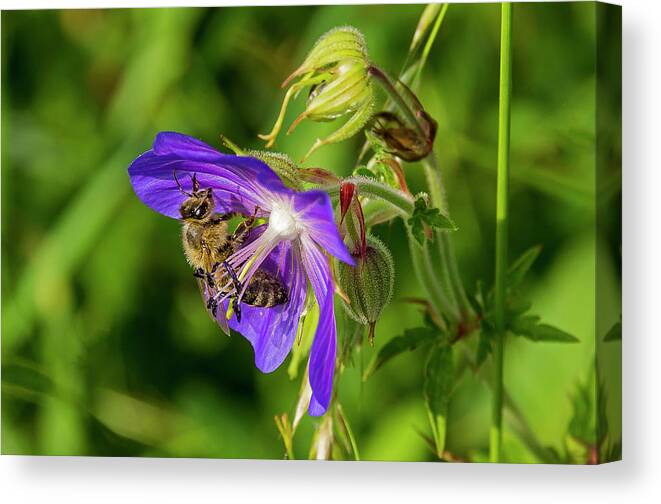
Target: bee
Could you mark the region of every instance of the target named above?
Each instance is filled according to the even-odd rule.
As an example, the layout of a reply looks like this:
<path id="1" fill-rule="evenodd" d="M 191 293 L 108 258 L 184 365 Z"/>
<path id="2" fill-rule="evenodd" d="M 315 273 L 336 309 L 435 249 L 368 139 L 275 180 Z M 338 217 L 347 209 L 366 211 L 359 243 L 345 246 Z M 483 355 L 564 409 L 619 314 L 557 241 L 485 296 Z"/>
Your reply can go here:
<path id="1" fill-rule="evenodd" d="M 218 299 L 227 295 L 232 301 L 232 307 L 238 321 L 241 322 L 241 314 L 239 296 L 244 287 L 233 268 L 228 262 L 229 257 L 242 247 L 249 238 L 251 229 L 255 222 L 258 209 L 239 224 L 233 233 L 229 232 L 228 220 L 241 215 L 235 212 L 223 214 L 215 213 L 215 204 L 211 188 L 201 189 L 195 173 L 192 178 L 192 192 L 185 191 L 177 178 L 175 169 L 173 176 L 179 189 L 187 198 L 179 208 L 182 222 L 182 243 L 187 260 L 195 270 L 193 274 L 197 279 L 203 298 L 208 294 L 207 307 L 215 321 L 218 304 Z M 288 302 L 288 293 L 286 287 L 278 277 L 265 270 L 260 268 L 252 276 L 240 301 L 248 305 L 260 307 L 272 307 Z M 231 284 L 231 290 L 223 291 L 221 286 Z"/>

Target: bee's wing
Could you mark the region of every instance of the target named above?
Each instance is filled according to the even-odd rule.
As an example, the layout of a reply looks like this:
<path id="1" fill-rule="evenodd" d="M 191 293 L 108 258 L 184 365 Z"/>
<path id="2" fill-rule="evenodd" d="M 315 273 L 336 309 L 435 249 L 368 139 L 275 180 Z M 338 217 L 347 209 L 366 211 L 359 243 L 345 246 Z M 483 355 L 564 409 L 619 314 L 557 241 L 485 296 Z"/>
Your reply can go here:
<path id="1" fill-rule="evenodd" d="M 211 319 L 218 324 L 223 332 L 224 333 L 229 336 L 230 332 L 227 320 L 221 306 L 219 306 L 215 318 L 207 307 L 209 299 L 214 294 L 210 290 L 205 279 L 196 278 L 198 289 L 200 292 L 204 307 Z"/>

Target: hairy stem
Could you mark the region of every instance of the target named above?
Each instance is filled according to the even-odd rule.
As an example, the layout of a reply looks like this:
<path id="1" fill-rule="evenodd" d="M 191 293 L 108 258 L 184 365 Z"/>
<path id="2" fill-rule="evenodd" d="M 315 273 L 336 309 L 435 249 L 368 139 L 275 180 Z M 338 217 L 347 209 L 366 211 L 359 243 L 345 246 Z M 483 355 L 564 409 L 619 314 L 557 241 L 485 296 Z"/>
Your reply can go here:
<path id="1" fill-rule="evenodd" d="M 431 305 L 435 313 L 446 315 L 450 320 L 457 321 L 457 313 L 447 298 L 439 282 L 432 265 L 427 243 L 420 245 L 411 235 L 409 230 L 408 234 L 409 248 L 411 255 L 411 260 L 418 280 L 427 293 Z"/>
<path id="2" fill-rule="evenodd" d="M 496 221 L 495 293 L 496 341 L 494 351 L 494 382 L 492 412 L 492 422 L 490 434 L 490 461 L 495 462 L 501 461 L 503 390 L 503 371 L 505 328 L 506 279 L 508 256 L 507 244 L 508 238 L 508 202 L 510 137 L 512 49 L 511 27 L 512 21 L 512 5 L 508 2 L 501 5 L 501 40 L 500 63 L 499 109 L 497 176 Z"/>
<path id="3" fill-rule="evenodd" d="M 436 272 L 427 247 L 425 246 L 423 251 L 419 254 L 412 253 L 412 258 L 415 262 L 418 256 L 423 262 L 415 267 L 422 284 L 429 287 L 427 290 L 435 309 L 440 310 L 455 322 L 460 320 L 459 314 L 464 315 L 472 314 L 472 309 L 467 301 L 463 285 L 458 275 L 458 269 L 455 264 L 448 264 L 447 261 L 454 260 L 454 255 L 445 253 L 440 256 L 441 270 L 443 275 L 447 274 L 446 283 L 447 292 L 443 292 L 443 288 Z M 437 165 L 435 157 L 432 153 L 422 162 L 427 180 L 432 205 L 447 215 L 447 206 L 440 171 Z M 414 126 L 421 131 L 421 127 L 415 113 L 409 106 L 386 74 L 376 67 L 370 67 L 370 73 L 387 93 L 390 99 Z M 449 240 L 445 233 L 436 231 L 435 238 L 439 243 Z M 432 44 L 428 41 L 425 47 L 427 54 Z M 457 299 L 466 300 L 462 305 L 458 305 Z M 439 17 L 445 15 L 445 10 L 441 10 Z M 433 30 L 431 37 L 435 37 L 437 30 Z M 451 244 L 447 243 L 445 248 L 451 248 Z M 430 276 L 424 279 L 419 275 Z M 416 245 L 411 245 L 412 250 Z M 440 26 L 439 22 L 436 26 Z"/>
<path id="4" fill-rule="evenodd" d="M 413 213 L 414 209 L 414 200 L 412 196 L 402 191 L 388 186 L 368 177 L 354 176 L 344 180 L 345 183 L 354 183 L 362 196 L 375 197 L 385 202 L 395 210 L 401 217 L 406 218 L 410 217 Z M 339 197 L 341 184 L 336 184 L 322 187 L 332 198 Z"/>
<path id="5" fill-rule="evenodd" d="M 470 318 L 474 315 L 474 311 L 468 300 L 458 269 L 451 238 L 447 232 L 436 230 L 435 237 L 439 251 L 442 274 L 447 275 L 446 282 L 449 296 L 456 310 L 460 311 L 462 316 Z M 449 213 L 440 170 L 436 161 L 436 157 L 432 154 L 422 161 L 429 188 L 431 203 L 445 214 Z"/>

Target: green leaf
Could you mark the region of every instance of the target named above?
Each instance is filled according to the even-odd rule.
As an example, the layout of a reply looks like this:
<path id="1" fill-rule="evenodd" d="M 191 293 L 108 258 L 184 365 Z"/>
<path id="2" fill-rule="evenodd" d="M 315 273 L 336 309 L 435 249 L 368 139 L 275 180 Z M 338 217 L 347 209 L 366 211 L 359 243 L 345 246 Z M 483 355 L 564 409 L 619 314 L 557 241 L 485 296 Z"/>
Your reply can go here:
<path id="1" fill-rule="evenodd" d="M 453 387 L 454 368 L 451 346 L 444 344 L 433 346 L 429 354 L 424 373 L 424 393 L 427 410 L 436 446 L 436 455 L 442 459 L 445 443 L 448 407 Z"/>
<path id="2" fill-rule="evenodd" d="M 411 233 L 421 246 L 425 242 L 424 225 L 437 229 L 454 231 L 458 229 L 450 217 L 443 214 L 436 208 L 429 208 L 424 196 L 418 196 L 415 201 L 413 214 L 407 221 L 411 228 Z"/>
<path id="3" fill-rule="evenodd" d="M 376 174 L 365 166 L 359 166 L 353 171 L 353 175 L 356 176 L 360 176 L 372 179 L 377 179 Z"/>
<path id="4" fill-rule="evenodd" d="M 516 259 L 511 265 L 508 271 L 507 278 L 507 283 L 509 288 L 513 288 L 519 285 L 541 252 L 541 246 L 536 246 L 529 249 Z"/>
<path id="5" fill-rule="evenodd" d="M 50 377 L 46 375 L 40 367 L 35 363 L 25 360 L 18 361 L 14 359 L 11 363 L 2 365 L 2 377 L 3 387 L 8 386 L 13 391 L 22 391 L 32 394 L 51 394 L 55 392 L 55 385 Z"/>
<path id="6" fill-rule="evenodd" d="M 528 301 L 518 296 L 517 297 L 513 297 L 508 300 L 507 311 L 507 315 L 509 319 L 514 319 L 520 316 L 529 311 L 533 307 L 532 302 Z"/>
<path id="7" fill-rule="evenodd" d="M 376 371 L 382 366 L 394 357 L 404 352 L 414 350 L 420 346 L 430 343 L 438 339 L 441 335 L 438 331 L 428 327 L 422 327 L 405 330 L 403 335 L 393 338 L 389 341 L 380 349 L 363 375 L 363 381 L 365 381 Z"/>
<path id="8" fill-rule="evenodd" d="M 622 330 L 621 321 L 618 321 L 607 333 L 604 338 L 604 342 L 615 341 L 621 341 L 622 337 Z"/>
<path id="9" fill-rule="evenodd" d="M 525 337 L 533 341 L 556 342 L 570 342 L 574 343 L 579 341 L 576 337 L 562 330 L 547 324 L 539 324 L 540 317 L 533 315 L 527 315 L 515 318 L 510 323 L 509 328 L 514 334 Z"/>

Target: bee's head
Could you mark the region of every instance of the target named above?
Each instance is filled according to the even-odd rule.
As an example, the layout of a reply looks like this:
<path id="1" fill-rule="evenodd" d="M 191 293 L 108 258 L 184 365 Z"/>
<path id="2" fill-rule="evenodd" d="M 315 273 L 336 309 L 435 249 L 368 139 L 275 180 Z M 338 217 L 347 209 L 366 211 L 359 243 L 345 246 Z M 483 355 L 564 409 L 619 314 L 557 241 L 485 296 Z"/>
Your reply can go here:
<path id="1" fill-rule="evenodd" d="M 180 191 L 188 197 L 180 206 L 180 212 L 182 220 L 191 221 L 205 221 L 213 214 L 214 208 L 214 202 L 211 188 L 200 190 L 198 182 L 195 175 L 193 175 L 193 189 L 191 193 L 184 191 L 174 173 L 174 177 Z"/>

